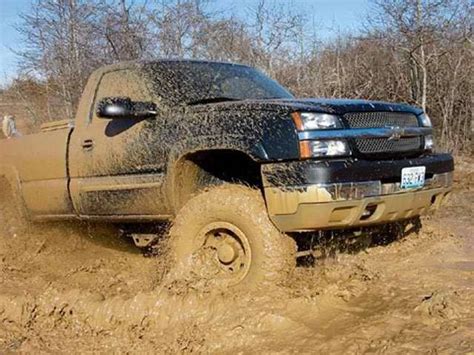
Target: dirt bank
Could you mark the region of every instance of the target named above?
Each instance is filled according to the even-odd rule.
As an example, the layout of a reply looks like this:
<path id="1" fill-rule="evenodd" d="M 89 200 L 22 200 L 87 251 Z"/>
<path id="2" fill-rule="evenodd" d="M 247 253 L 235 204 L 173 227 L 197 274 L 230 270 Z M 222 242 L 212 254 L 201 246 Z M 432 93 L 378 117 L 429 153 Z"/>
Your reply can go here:
<path id="1" fill-rule="evenodd" d="M 361 353 L 366 352 L 408 353 L 466 353 L 474 350 L 472 331 L 474 324 L 474 235 L 474 172 L 471 161 L 459 162 L 455 191 L 447 209 L 432 217 L 423 219 L 423 231 L 383 246 L 370 246 L 354 254 L 340 253 L 319 261 L 319 267 L 298 267 L 288 285 L 249 294 L 222 295 L 218 293 L 200 293 L 180 287 L 166 287 L 158 282 L 166 270 L 151 258 L 146 258 L 125 240 L 111 237 L 109 230 L 78 225 L 60 225 L 35 226 L 28 234 L 21 234 L 14 228 L 8 227 L 4 221 L 10 217 L 7 209 L 2 210 L 0 245 L 0 352 L 15 351 L 149 351 L 172 352 L 180 351 L 249 352 Z"/>

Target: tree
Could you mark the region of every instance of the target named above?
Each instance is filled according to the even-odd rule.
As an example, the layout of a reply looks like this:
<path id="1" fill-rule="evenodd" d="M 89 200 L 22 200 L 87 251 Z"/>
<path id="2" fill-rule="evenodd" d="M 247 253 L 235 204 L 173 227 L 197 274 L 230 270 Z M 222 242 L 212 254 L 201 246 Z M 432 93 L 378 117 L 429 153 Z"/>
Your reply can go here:
<path id="1" fill-rule="evenodd" d="M 23 22 L 18 29 L 23 36 L 27 48 L 19 53 L 21 65 L 24 71 L 29 72 L 56 84 L 48 89 L 60 90 L 54 94 L 61 96 L 65 103 L 64 108 L 66 117 L 72 117 L 80 92 L 77 88 L 82 88 L 91 69 L 97 65 L 95 53 L 97 48 L 94 30 L 98 22 L 97 9 L 92 3 L 73 0 L 40 0 L 33 4 L 32 11 L 22 16 Z"/>
<path id="2" fill-rule="evenodd" d="M 372 0 L 373 10 L 369 22 L 369 34 L 378 36 L 381 46 L 391 45 L 395 55 L 402 59 L 410 84 L 410 101 L 420 106 L 434 117 L 440 132 L 441 145 L 456 151 L 472 138 L 465 137 L 461 127 L 467 128 L 471 124 L 472 110 L 467 102 L 472 101 L 472 86 L 466 85 L 469 79 L 465 74 L 472 75 L 472 30 L 470 16 L 472 12 L 471 3 L 467 0 Z M 467 92 L 471 99 L 464 98 Z M 454 116 L 457 112 L 462 116 Z M 465 143 L 459 144 L 459 139 Z M 462 92 L 461 88 L 468 88 Z"/>
<path id="3" fill-rule="evenodd" d="M 104 2 L 100 5 L 103 13 L 100 26 L 101 31 L 100 35 L 105 39 L 107 45 L 106 55 L 110 55 L 112 61 L 120 61 L 138 59 L 152 55 L 151 50 L 153 45 L 149 30 L 150 21 L 148 17 L 148 12 L 145 4 L 139 5 L 134 5 L 134 3 L 129 3 L 125 0 L 115 0 L 117 1 Z"/>
<path id="4" fill-rule="evenodd" d="M 405 102 L 421 106 L 432 118 L 442 147 L 455 152 L 472 150 L 473 118 L 473 78 L 471 5 L 469 0 L 371 0 L 373 7 L 368 14 L 366 30 L 356 35 L 339 33 L 326 41 L 317 40 L 316 25 L 308 22 L 305 15 L 290 2 L 258 0 L 242 17 L 232 13 L 211 11 L 210 0 L 34 0 L 32 8 L 22 16 L 23 22 L 18 29 L 23 37 L 26 49 L 18 53 L 23 77 L 36 82 L 46 102 L 46 110 L 41 110 L 38 105 L 29 105 L 28 115 L 31 125 L 37 127 L 42 121 L 60 118 L 73 117 L 80 94 L 90 73 L 101 65 L 124 60 L 155 58 L 159 57 L 209 59 L 239 62 L 258 67 L 291 89 L 297 96 L 362 98 Z M 23 104 L 35 101 L 30 85 L 15 85 L 16 98 Z"/>

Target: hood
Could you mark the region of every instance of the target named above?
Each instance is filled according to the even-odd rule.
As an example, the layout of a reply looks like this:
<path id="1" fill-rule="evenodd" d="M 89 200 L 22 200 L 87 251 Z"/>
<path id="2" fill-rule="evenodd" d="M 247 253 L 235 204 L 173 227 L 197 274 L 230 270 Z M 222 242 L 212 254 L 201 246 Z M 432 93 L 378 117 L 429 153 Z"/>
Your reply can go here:
<path id="1" fill-rule="evenodd" d="M 329 113 L 340 115 L 351 112 L 375 112 L 379 111 L 402 112 L 409 112 L 417 115 L 423 112 L 420 108 L 404 104 L 365 100 L 343 99 L 328 99 L 310 98 L 308 99 L 276 99 L 254 100 L 230 101 L 191 106 L 193 111 L 217 111 L 238 110 L 247 111 L 251 110 L 274 111 L 284 111 L 288 112 L 297 111 L 307 111 Z"/>

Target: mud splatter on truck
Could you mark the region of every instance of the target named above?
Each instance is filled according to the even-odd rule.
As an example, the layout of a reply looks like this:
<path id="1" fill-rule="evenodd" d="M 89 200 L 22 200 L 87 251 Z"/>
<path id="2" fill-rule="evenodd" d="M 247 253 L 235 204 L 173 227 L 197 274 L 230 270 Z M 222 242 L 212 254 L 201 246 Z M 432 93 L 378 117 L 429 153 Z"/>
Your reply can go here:
<path id="1" fill-rule="evenodd" d="M 172 222 L 169 247 L 175 256 L 176 263 L 216 286 L 253 288 L 283 282 L 294 268 L 296 256 L 313 254 L 312 243 L 307 243 L 315 231 L 370 228 L 384 224 L 414 219 L 439 207 L 451 189 L 453 160 L 449 154 L 433 154 L 432 126 L 426 114 L 418 108 L 401 104 L 354 100 L 296 99 L 283 87 L 254 68 L 236 64 L 185 60 L 163 60 L 147 62 L 130 62 L 104 67 L 92 74 L 81 99 L 75 122 L 62 121 L 44 126 L 41 133 L 3 141 L 0 145 L 0 173 L 9 183 L 15 193 L 18 213 L 24 218 L 34 221 L 70 220 L 101 221 L 119 225 L 141 246 L 156 242 L 151 224 Z"/>

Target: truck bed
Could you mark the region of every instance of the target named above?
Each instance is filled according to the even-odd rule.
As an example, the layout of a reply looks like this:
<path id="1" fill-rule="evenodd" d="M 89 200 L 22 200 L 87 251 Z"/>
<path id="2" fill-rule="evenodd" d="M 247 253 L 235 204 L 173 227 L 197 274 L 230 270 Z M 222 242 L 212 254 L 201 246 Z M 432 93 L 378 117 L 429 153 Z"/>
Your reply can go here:
<path id="1" fill-rule="evenodd" d="M 68 143 L 70 135 L 73 129 L 66 121 L 60 121 L 46 126 L 42 132 L 17 138 L 7 139 L 0 141 L 0 176 L 6 176 L 11 181 L 13 176 L 22 192 L 25 203 L 33 218 L 41 215 L 58 214 L 62 215 L 74 213 L 68 192 L 68 172 L 67 165 Z"/>

